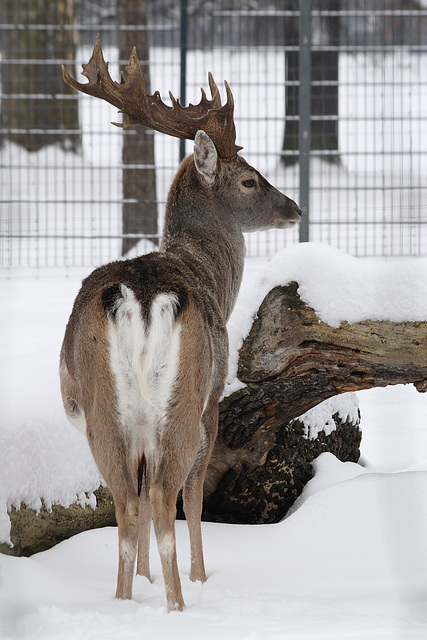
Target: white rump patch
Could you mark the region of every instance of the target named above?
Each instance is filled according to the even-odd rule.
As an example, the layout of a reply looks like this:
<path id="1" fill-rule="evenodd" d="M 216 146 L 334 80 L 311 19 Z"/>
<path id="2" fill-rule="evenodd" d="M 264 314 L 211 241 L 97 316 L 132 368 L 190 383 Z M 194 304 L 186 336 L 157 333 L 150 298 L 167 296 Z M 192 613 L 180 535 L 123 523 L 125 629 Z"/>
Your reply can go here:
<path id="1" fill-rule="evenodd" d="M 172 293 L 164 293 L 157 295 L 152 304 L 149 323 L 143 319 L 139 302 L 130 288 L 121 284 L 122 299 L 117 301 L 117 309 L 114 320 L 109 321 L 110 360 L 117 393 L 117 406 L 122 427 L 129 438 L 132 459 L 136 466 L 143 451 L 149 463 L 155 463 L 156 432 L 163 422 L 170 399 L 178 370 L 180 343 L 180 326 L 175 323 L 175 311 L 178 297 Z"/>

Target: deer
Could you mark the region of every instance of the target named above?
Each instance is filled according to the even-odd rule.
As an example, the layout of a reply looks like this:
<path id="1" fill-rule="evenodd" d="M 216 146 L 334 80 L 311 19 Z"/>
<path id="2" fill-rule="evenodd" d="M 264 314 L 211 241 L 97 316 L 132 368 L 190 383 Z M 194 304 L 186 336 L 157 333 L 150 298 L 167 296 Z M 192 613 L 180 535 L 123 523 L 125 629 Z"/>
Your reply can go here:
<path id="1" fill-rule="evenodd" d="M 183 609 L 184 603 L 177 561 L 175 526 L 177 497 L 181 490 L 190 541 L 191 559 L 190 581 L 206 582 L 201 525 L 204 479 L 218 429 L 219 402 L 227 375 L 228 353 L 227 321 L 235 304 L 243 274 L 245 253 L 244 232 L 294 226 L 301 218 L 297 204 L 274 187 L 237 153 L 243 148 L 236 145 L 233 94 L 225 81 L 226 101 L 223 105 L 218 87 L 209 72 L 210 100 L 203 89 L 199 104 L 184 107 L 170 94 L 172 106 L 165 105 L 157 91 L 152 96 L 146 92 L 145 79 L 135 48 L 119 84 L 111 79 L 98 36 L 90 59 L 81 72 L 89 81 L 80 84 L 62 67 L 64 81 L 81 92 L 108 101 L 127 117 L 122 126 L 140 124 L 171 136 L 195 141 L 193 154 L 182 161 L 168 193 L 163 230 L 159 250 L 135 258 L 118 260 L 95 269 L 82 283 L 67 324 L 60 356 L 60 385 L 65 412 L 70 421 L 86 434 L 93 457 L 113 496 L 118 531 L 119 553 L 116 598 L 131 599 L 134 571 L 151 581 L 149 558 L 150 531 L 152 521 L 162 568 L 168 611 Z"/>

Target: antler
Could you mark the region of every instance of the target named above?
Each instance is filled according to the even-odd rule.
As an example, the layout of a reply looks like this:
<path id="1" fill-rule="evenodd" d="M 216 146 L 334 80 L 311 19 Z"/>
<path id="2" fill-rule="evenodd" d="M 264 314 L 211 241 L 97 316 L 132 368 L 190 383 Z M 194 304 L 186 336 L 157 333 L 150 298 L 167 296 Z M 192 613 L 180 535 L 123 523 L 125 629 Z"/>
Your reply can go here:
<path id="1" fill-rule="evenodd" d="M 222 106 L 219 91 L 210 72 L 208 76 L 212 99 L 207 99 L 204 89 L 199 104 L 184 107 L 169 93 L 173 107 L 166 106 L 162 101 L 158 90 L 151 96 L 145 90 L 145 77 L 134 47 L 126 71 L 126 79 L 122 73 L 120 83 L 113 81 L 108 73 L 108 63 L 104 59 L 98 33 L 90 62 L 84 65 L 82 74 L 90 81 L 85 84 L 78 82 L 72 78 L 62 65 L 62 69 L 64 81 L 74 88 L 89 95 L 103 99 L 117 108 L 128 117 L 123 124 L 112 123 L 118 126 L 126 127 L 136 124 L 141 124 L 160 132 L 183 139 L 193 139 L 200 128 L 211 137 L 221 159 L 232 159 L 242 147 L 235 145 L 236 134 L 233 116 L 234 102 L 228 83 L 224 81 L 227 97 L 227 103 Z"/>

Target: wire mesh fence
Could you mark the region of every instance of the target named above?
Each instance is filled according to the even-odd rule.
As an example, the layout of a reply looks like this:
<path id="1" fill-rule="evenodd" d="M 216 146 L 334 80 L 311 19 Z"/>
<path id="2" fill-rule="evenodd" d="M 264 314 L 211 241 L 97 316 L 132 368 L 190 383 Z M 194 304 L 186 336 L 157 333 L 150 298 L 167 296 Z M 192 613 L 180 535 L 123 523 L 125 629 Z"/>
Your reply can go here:
<path id="1" fill-rule="evenodd" d="M 226 78 L 234 93 L 237 142 L 244 146 L 243 156 L 281 190 L 304 206 L 305 214 L 302 238 L 331 244 L 357 256 L 426 256 L 427 252 L 427 9 L 419 2 L 348 0 L 258 0 L 247 4 L 233 0 L 187 1 L 157 0 L 120 0 L 53 3 L 49 0 L 22 0 L 0 6 L 1 63 L 0 180 L 0 265 L 4 271 L 19 267 L 38 268 L 54 266 L 90 267 L 124 255 L 129 256 L 157 248 L 168 189 L 183 153 L 191 153 L 191 145 L 150 131 L 116 129 L 109 122 L 121 120 L 114 107 L 70 90 L 62 81 L 61 63 L 78 79 L 81 64 L 89 60 L 95 36 L 99 32 L 112 77 L 118 79 L 134 43 L 152 90 L 158 90 L 166 103 L 169 90 L 186 103 L 199 101 L 201 87 L 208 88 L 207 72 L 211 70 L 219 86 Z M 247 236 L 248 255 L 269 255 L 299 239 L 297 231 L 271 231 Z"/>

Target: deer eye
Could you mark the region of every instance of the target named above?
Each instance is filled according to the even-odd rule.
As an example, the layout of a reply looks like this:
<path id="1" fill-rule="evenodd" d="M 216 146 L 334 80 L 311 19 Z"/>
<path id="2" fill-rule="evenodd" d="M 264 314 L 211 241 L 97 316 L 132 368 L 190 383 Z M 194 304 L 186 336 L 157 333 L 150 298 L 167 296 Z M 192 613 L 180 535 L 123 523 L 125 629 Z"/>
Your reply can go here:
<path id="1" fill-rule="evenodd" d="M 248 179 L 243 181 L 242 182 L 243 186 L 249 188 L 255 186 L 255 180 L 253 179 Z"/>

